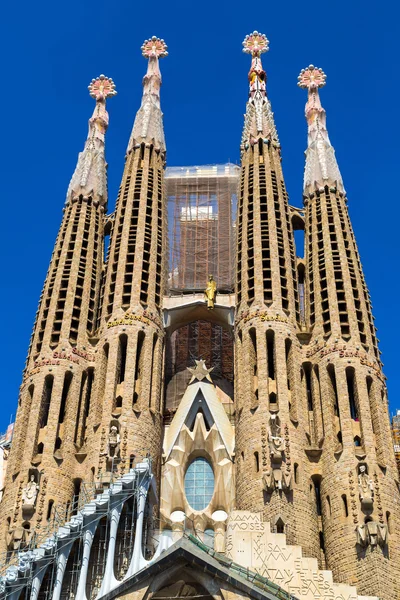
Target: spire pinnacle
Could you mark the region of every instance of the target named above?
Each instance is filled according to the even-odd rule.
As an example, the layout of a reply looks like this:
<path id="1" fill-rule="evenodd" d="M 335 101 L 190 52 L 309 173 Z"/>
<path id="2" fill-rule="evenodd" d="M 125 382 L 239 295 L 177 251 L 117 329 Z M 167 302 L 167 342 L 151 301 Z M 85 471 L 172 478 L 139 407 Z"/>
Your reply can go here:
<path id="1" fill-rule="evenodd" d="M 127 153 L 131 152 L 133 148 L 144 142 L 150 144 L 164 152 L 166 150 L 160 102 L 160 89 L 162 81 L 159 66 L 159 58 L 168 56 L 167 46 L 164 40 L 154 36 L 144 42 L 141 48 L 143 56 L 148 59 L 148 66 L 146 74 L 143 79 L 143 95 L 140 109 L 137 113 L 128 146 Z"/>
<path id="2" fill-rule="evenodd" d="M 89 130 L 84 149 L 79 155 L 77 165 L 69 185 L 67 193 L 67 203 L 81 196 L 86 198 L 92 197 L 93 201 L 105 205 L 107 201 L 107 186 L 105 152 L 105 134 L 108 127 L 109 119 L 106 109 L 106 99 L 117 94 L 113 80 L 103 75 L 92 80 L 88 87 L 90 95 L 96 102 L 93 114 L 89 121 Z"/>
<path id="3" fill-rule="evenodd" d="M 326 76 L 323 70 L 310 64 L 306 69 L 302 69 L 298 78 L 298 86 L 308 90 L 308 98 L 305 109 L 305 114 L 308 125 L 308 146 L 306 152 L 306 160 L 304 176 L 304 189 L 316 183 L 323 184 L 327 182 L 336 183 L 339 189 L 344 190 L 343 183 L 335 155 L 334 149 L 330 142 L 326 126 L 326 113 L 321 104 L 318 90 L 324 86 L 326 82 Z"/>
<path id="4" fill-rule="evenodd" d="M 260 139 L 271 141 L 278 145 L 279 143 L 270 103 L 267 97 L 266 90 L 266 74 L 262 66 L 261 55 L 269 50 L 269 41 L 265 35 L 256 31 L 246 36 L 243 42 L 243 53 L 251 54 L 252 58 L 251 66 L 248 77 L 249 81 L 249 98 L 246 109 L 244 128 L 242 138 L 242 149 L 254 144 Z"/>

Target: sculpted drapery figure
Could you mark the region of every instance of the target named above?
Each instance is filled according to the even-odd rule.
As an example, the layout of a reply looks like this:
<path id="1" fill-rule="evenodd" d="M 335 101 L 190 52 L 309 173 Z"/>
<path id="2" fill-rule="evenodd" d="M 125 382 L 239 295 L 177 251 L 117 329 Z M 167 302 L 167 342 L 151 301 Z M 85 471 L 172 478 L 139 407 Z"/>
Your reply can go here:
<path id="1" fill-rule="evenodd" d="M 23 490 L 22 497 L 22 503 L 24 508 L 32 507 L 32 509 L 35 505 L 39 489 L 39 485 L 36 483 L 34 475 L 31 475 L 29 481 Z"/>
<path id="2" fill-rule="evenodd" d="M 364 510 L 371 510 L 373 505 L 374 499 L 374 488 L 372 480 L 369 477 L 366 465 L 360 464 L 358 468 L 358 476 L 359 494 L 361 506 Z"/>
<path id="3" fill-rule="evenodd" d="M 206 289 L 205 290 L 205 295 L 207 303 L 207 308 L 210 310 L 214 309 L 215 297 L 216 295 L 217 285 L 214 279 L 212 274 L 210 274 Z"/>

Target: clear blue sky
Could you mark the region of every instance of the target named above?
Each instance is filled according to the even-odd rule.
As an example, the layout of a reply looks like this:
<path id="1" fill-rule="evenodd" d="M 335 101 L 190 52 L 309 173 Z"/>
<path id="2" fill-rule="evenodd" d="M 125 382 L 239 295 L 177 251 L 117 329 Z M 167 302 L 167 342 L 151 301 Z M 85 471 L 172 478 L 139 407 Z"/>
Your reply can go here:
<path id="1" fill-rule="evenodd" d="M 2 230 L 1 305 L 2 324 L 1 365 L 2 373 L 0 430 L 4 430 L 16 407 L 18 391 L 37 304 L 60 221 L 68 183 L 87 134 L 87 121 L 94 107 L 86 88 L 92 78 L 103 72 L 115 80 L 119 94 L 109 101 L 110 125 L 107 137 L 110 206 L 112 210 L 123 167 L 124 153 L 141 93 L 141 80 L 147 65 L 139 50 L 144 39 L 156 34 L 168 42 L 170 56 L 160 62 L 163 76 L 162 105 L 164 113 L 169 165 L 237 162 L 247 91 L 248 56 L 241 53 L 241 43 L 245 35 L 256 29 L 266 34 L 270 41 L 270 51 L 263 60 L 268 76 L 268 88 L 283 149 L 283 169 L 292 205 L 300 205 L 306 131 L 304 112 L 306 93 L 295 86 L 300 69 L 312 63 L 323 68 L 329 78 L 321 96 L 328 115 L 328 128 L 349 197 L 349 208 L 373 302 L 392 411 L 400 406 L 400 384 L 396 342 L 400 338 L 398 269 L 399 237 L 397 220 L 399 153 L 398 5 L 394 2 L 372 2 L 368 0 L 340 0 L 312 3 L 291 0 L 284 2 L 167 1 L 138 2 L 131 0 L 70 0 L 66 2 L 4 2 L 0 36 L 2 92 L 1 133 Z"/>

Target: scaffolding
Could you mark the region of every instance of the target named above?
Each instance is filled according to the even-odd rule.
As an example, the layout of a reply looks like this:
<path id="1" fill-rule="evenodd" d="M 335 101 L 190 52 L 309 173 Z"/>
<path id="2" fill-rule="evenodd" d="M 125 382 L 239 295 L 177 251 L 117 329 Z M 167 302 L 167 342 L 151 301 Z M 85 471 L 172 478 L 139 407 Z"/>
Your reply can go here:
<path id="1" fill-rule="evenodd" d="M 169 249 L 169 262 L 168 293 L 201 291 L 205 289 L 209 273 L 213 275 L 220 292 L 232 292 L 234 285 L 234 235 L 239 167 L 233 164 L 228 163 L 221 165 L 211 165 L 187 167 L 171 167 L 166 170 L 166 180 L 168 203 Z"/>
<path id="2" fill-rule="evenodd" d="M 181 295 L 204 292 L 210 273 L 216 282 L 218 294 L 233 293 L 235 277 L 235 225 L 238 181 L 240 168 L 233 164 L 184 167 L 171 167 L 166 170 L 166 182 L 168 202 L 169 249 L 169 268 L 167 288 L 168 295 Z M 209 367 L 213 366 L 213 377 L 233 383 L 233 344 L 232 333 L 224 329 L 221 325 L 203 320 L 196 320 L 174 331 L 168 341 L 166 376 L 168 384 L 166 396 L 166 418 L 171 418 L 177 407 L 187 386 L 189 375 L 185 368 L 193 365 L 195 360 L 203 359 Z"/>

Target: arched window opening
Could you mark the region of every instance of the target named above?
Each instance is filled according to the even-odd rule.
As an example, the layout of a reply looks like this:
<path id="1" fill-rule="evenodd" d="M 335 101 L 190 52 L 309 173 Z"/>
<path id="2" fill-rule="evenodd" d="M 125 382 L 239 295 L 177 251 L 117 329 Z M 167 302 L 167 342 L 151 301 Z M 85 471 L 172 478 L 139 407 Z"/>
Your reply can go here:
<path id="1" fill-rule="evenodd" d="M 324 535 L 322 531 L 320 531 L 319 534 L 319 538 L 320 548 L 322 552 L 325 552 L 325 546 Z"/>
<path id="2" fill-rule="evenodd" d="M 41 408 L 40 413 L 40 428 L 47 426 L 53 387 L 54 377 L 51 375 L 47 375 L 45 378 L 42 396 Z"/>
<path id="3" fill-rule="evenodd" d="M 118 372 L 117 383 L 119 384 L 124 382 L 125 378 L 126 365 L 127 351 L 127 341 L 128 339 L 126 334 L 119 335 L 118 363 Z"/>
<path id="4" fill-rule="evenodd" d="M 270 379 L 275 380 L 275 352 L 274 331 L 269 329 L 266 333 L 267 352 L 267 356 L 268 376 Z"/>
<path id="5" fill-rule="evenodd" d="M 53 515 L 53 511 L 54 501 L 53 499 L 50 499 L 48 503 L 47 516 L 47 520 L 49 520 L 51 519 Z"/>
<path id="6" fill-rule="evenodd" d="M 281 517 L 279 517 L 276 522 L 275 525 L 275 529 L 276 533 L 284 534 L 285 532 L 285 524 Z"/>
<path id="7" fill-rule="evenodd" d="M 337 439 L 339 444 L 342 444 L 343 442 L 342 438 L 342 434 L 340 430 L 337 434 Z"/>
<path id="8" fill-rule="evenodd" d="M 328 494 L 326 497 L 327 515 L 330 517 L 332 515 L 332 511 L 330 498 Z"/>
<path id="9" fill-rule="evenodd" d="M 348 506 L 346 493 L 341 496 L 342 499 L 343 513 L 345 517 L 348 517 Z"/>
<path id="10" fill-rule="evenodd" d="M 305 376 L 306 391 L 307 401 L 308 410 L 309 412 L 313 411 L 313 400 L 312 393 L 311 372 L 311 366 L 309 363 L 305 363 L 304 365 L 303 363 L 303 368 Z"/>
<path id="11" fill-rule="evenodd" d="M 142 367 L 143 363 L 143 350 L 145 337 L 145 333 L 143 331 L 139 331 L 137 339 L 135 370 L 134 390 L 133 395 L 133 406 L 137 405 L 140 396 L 141 390 Z"/>
<path id="12" fill-rule="evenodd" d="M 375 435 L 377 434 L 375 423 L 374 412 L 374 403 L 372 394 L 372 390 L 373 382 L 372 377 L 368 376 L 367 375 L 366 380 L 367 390 L 369 402 L 371 418 L 372 430 Z"/>
<path id="13" fill-rule="evenodd" d="M 273 410 L 275 407 L 276 409 L 277 401 L 277 397 L 275 393 L 273 392 L 271 392 L 269 396 L 270 410 Z"/>
<path id="14" fill-rule="evenodd" d="M 37 445 L 37 454 L 38 454 L 42 455 L 44 450 L 44 444 L 45 443 L 41 442 Z"/>
<path id="15" fill-rule="evenodd" d="M 299 465 L 296 463 L 294 463 L 294 480 L 297 485 L 299 482 Z"/>
<path id="16" fill-rule="evenodd" d="M 73 495 L 72 504 L 71 516 L 76 515 L 79 509 L 79 501 L 81 488 L 82 480 L 78 478 L 73 480 L 74 486 L 74 491 Z"/>
<path id="17" fill-rule="evenodd" d="M 54 450 L 56 451 L 61 449 L 62 443 L 62 439 L 59 437 L 57 437 L 55 443 Z"/>
<path id="18" fill-rule="evenodd" d="M 333 407 L 335 416 L 340 417 L 340 415 L 338 397 L 335 370 L 333 365 L 331 363 L 327 368 L 328 373 L 331 385 L 331 387 L 333 394 Z"/>
<path id="19" fill-rule="evenodd" d="M 305 290 L 305 268 L 303 263 L 299 263 L 297 268 L 298 282 L 299 305 L 300 313 L 300 320 L 302 324 L 305 324 L 306 318 Z"/>
<path id="20" fill-rule="evenodd" d="M 76 418 L 76 423 L 74 441 L 76 444 L 78 437 L 79 425 L 81 410 L 83 394 L 84 394 L 85 386 L 87 378 L 87 373 L 85 370 L 82 374 L 81 381 L 79 396 L 78 402 L 78 406 Z"/>
<path id="21" fill-rule="evenodd" d="M 356 447 L 360 447 L 361 445 L 361 438 L 359 436 L 355 436 L 354 439 L 354 446 Z"/>
<path id="22" fill-rule="evenodd" d="M 73 376 L 72 372 L 68 371 L 65 374 L 61 399 L 59 415 L 59 424 L 63 424 L 65 416 L 66 404 L 71 384 Z"/>
<path id="23" fill-rule="evenodd" d="M 388 510 L 386 513 L 386 519 L 387 523 L 388 533 L 391 534 L 393 533 L 393 526 L 392 521 L 391 514 Z"/>
<path id="24" fill-rule="evenodd" d="M 149 405 L 151 409 L 155 408 L 154 404 L 155 404 L 153 397 L 153 388 L 155 369 L 157 368 L 156 361 L 156 349 L 157 345 L 158 337 L 155 332 L 153 336 L 152 349 L 152 363 L 150 375 L 149 396 Z"/>
<path id="25" fill-rule="evenodd" d="M 250 352 L 249 360 L 250 368 L 252 369 L 253 383 L 253 404 L 258 404 L 258 364 L 257 349 L 256 330 L 252 327 L 249 332 L 250 343 L 249 344 L 249 354 Z"/>
<path id="26" fill-rule="evenodd" d="M 259 472 L 260 465 L 259 464 L 259 454 L 256 450 L 256 452 L 254 452 L 254 456 L 255 470 L 257 472 Z"/>
<path id="27" fill-rule="evenodd" d="M 241 454 L 241 458 L 243 462 L 245 457 L 244 454 L 244 453 L 242 450 Z"/>
<path id="28" fill-rule="evenodd" d="M 320 476 L 313 476 L 312 479 L 314 486 L 315 498 L 317 514 L 319 516 L 323 515 L 322 514 L 321 491 L 320 487 L 321 485 L 321 480 Z"/>
<path id="29" fill-rule="evenodd" d="M 287 384 L 288 390 L 291 390 L 292 386 L 292 381 L 291 383 L 292 375 L 292 341 L 288 339 L 285 339 L 285 352 L 286 364 L 287 380 Z"/>
<path id="30" fill-rule="evenodd" d="M 135 462 L 135 454 L 131 454 L 129 458 L 129 468 L 130 470 L 134 468 Z"/>
<path id="31" fill-rule="evenodd" d="M 350 414 L 352 419 L 358 421 L 359 417 L 358 408 L 356 398 L 355 379 L 355 375 L 354 368 L 348 367 L 346 370 L 346 376 L 348 395 L 349 400 Z"/>

